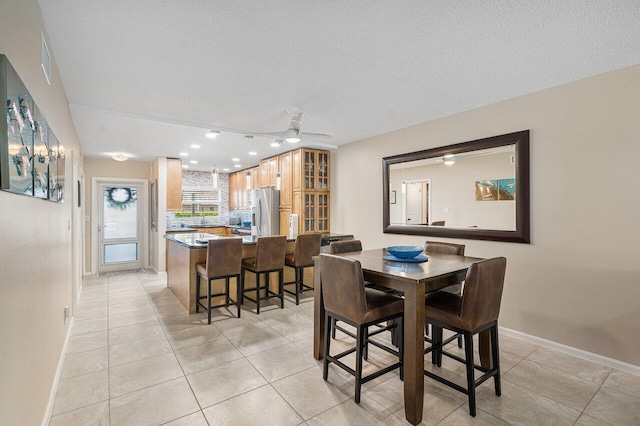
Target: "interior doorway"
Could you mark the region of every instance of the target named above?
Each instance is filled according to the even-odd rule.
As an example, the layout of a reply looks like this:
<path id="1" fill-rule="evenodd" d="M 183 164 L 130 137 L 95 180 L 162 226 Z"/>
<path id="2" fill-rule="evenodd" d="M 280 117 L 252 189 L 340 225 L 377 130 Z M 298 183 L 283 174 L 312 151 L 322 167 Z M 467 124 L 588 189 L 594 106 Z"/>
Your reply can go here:
<path id="1" fill-rule="evenodd" d="M 430 218 L 430 179 L 419 179 L 421 180 L 404 181 L 406 197 L 405 195 L 405 224 L 422 225 L 428 225 Z"/>

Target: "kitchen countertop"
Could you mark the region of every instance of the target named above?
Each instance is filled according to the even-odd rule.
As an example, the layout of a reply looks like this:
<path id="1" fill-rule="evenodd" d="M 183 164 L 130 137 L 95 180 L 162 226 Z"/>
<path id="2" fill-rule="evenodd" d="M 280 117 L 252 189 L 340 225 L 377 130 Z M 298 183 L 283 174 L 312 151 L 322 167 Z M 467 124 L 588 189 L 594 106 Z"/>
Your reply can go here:
<path id="1" fill-rule="evenodd" d="M 207 248 L 207 242 L 197 242 L 211 239 L 230 238 L 242 238 L 244 245 L 253 245 L 257 244 L 258 236 L 243 236 L 223 237 L 206 233 L 193 233 L 189 234 L 183 234 L 165 235 L 164 238 L 170 241 L 173 241 L 191 249 Z M 295 237 L 288 236 L 287 241 L 295 241 Z"/>

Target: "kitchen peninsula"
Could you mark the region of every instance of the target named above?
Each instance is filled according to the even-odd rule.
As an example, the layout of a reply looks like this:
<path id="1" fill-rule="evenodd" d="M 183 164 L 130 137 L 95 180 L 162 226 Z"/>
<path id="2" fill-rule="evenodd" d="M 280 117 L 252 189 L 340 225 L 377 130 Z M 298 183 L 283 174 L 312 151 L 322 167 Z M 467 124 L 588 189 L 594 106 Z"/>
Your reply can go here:
<path id="1" fill-rule="evenodd" d="M 206 262 L 207 248 L 207 240 L 226 237 L 205 233 L 180 233 L 178 234 L 170 234 L 163 236 L 167 241 L 167 285 L 185 307 L 189 310 L 190 314 L 195 313 L 196 299 L 196 264 Z M 257 237 L 253 236 L 233 237 L 243 239 L 242 259 L 255 257 L 256 251 Z M 343 234 L 326 234 L 323 239 L 324 244 L 337 239 L 352 239 L 354 236 Z M 286 254 L 293 253 L 295 248 L 295 237 L 288 236 L 286 247 Z M 305 270 L 304 280 L 307 285 L 312 285 L 314 272 L 312 267 Z M 291 282 L 294 278 L 294 272 L 292 268 L 284 268 L 284 282 Z M 246 274 L 246 288 L 255 288 L 255 274 Z M 212 282 L 212 292 L 218 292 L 224 287 L 224 280 L 217 280 Z M 230 293 L 233 300 L 236 294 L 236 283 L 232 279 Z M 277 273 L 273 273 L 270 283 L 274 286 L 278 285 Z M 213 299 L 211 304 L 220 304 L 222 298 L 219 300 Z M 275 287 L 271 290 L 277 291 Z"/>

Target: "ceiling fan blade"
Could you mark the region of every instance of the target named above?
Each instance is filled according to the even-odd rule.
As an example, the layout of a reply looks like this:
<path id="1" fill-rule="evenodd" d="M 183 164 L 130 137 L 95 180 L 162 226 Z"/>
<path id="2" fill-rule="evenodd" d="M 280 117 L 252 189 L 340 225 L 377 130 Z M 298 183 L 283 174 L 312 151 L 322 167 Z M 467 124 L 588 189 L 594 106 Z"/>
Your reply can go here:
<path id="1" fill-rule="evenodd" d="M 308 139 L 332 139 L 332 135 L 325 134 L 313 133 L 301 132 L 300 134 L 303 139 L 307 138 Z"/>
<path id="2" fill-rule="evenodd" d="M 304 116 L 304 111 L 300 111 L 295 114 L 292 114 L 290 129 L 291 128 L 299 131 L 300 129 L 302 120 Z"/>
<path id="3" fill-rule="evenodd" d="M 257 133 L 248 133 L 247 135 L 262 137 L 277 137 L 282 139 L 283 138 L 287 135 L 287 131 L 282 131 L 284 132 L 277 132 Z"/>

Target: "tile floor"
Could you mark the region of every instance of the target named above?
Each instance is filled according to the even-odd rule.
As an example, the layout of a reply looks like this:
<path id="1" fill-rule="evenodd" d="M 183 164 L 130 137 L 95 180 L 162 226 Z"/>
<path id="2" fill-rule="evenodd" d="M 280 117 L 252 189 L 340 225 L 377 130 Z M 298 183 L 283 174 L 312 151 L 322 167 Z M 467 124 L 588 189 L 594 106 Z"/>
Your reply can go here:
<path id="1" fill-rule="evenodd" d="M 56 396 L 50 425 L 245 425 L 323 425 L 393 425 L 408 424 L 404 419 L 402 383 L 394 371 L 364 385 L 361 405 L 353 403 L 353 377 L 331 366 L 328 383 L 322 380 L 321 365 L 312 356 L 312 326 L 313 304 L 309 294 L 299 306 L 288 301 L 283 311 L 273 304 L 256 316 L 250 312 L 251 304 L 245 305 L 241 320 L 222 308 L 216 311 L 213 325 L 207 325 L 205 314 L 189 315 L 162 280 L 151 274 L 129 273 L 85 280 Z M 518 425 L 640 425 L 640 377 L 618 371 L 507 336 L 501 336 L 501 361 L 503 373 L 503 395 L 499 398 L 494 395 L 491 382 L 486 382 L 477 393 L 478 413 L 475 419 L 470 417 L 464 395 L 425 378 L 424 424 L 459 425 L 475 424 Z M 464 385 L 464 367 L 446 357 L 441 374 Z M 390 355 L 372 346 L 365 374 L 390 360 Z M 345 349 L 353 341 L 342 333 L 332 345 L 332 352 Z"/>

